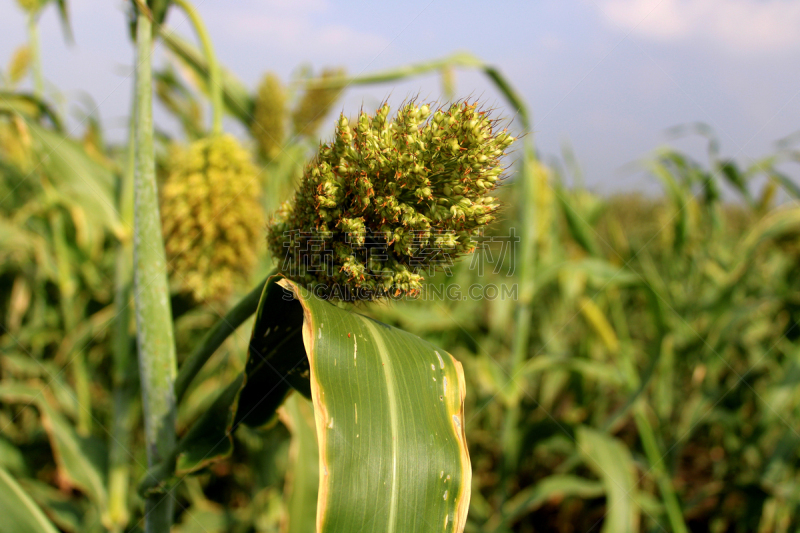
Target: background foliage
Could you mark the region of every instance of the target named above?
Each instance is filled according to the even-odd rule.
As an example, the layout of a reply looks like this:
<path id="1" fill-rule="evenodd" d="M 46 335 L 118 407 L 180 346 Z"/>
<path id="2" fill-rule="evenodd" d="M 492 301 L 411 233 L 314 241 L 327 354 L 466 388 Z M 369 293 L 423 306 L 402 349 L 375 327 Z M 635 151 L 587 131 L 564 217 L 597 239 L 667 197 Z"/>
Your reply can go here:
<path id="1" fill-rule="evenodd" d="M 465 365 L 467 384 L 466 427 L 474 473 L 468 532 L 605 531 L 779 532 L 800 528 L 800 347 L 800 212 L 793 200 L 777 207 L 773 200 L 780 189 L 796 200 L 800 187 L 780 169 L 800 155 L 788 142 L 749 167 L 721 158 L 711 135 L 708 160 L 701 163 L 670 149 L 661 149 L 641 165 L 664 188 L 661 196 L 600 197 L 580 186 L 580 171 L 569 152 L 547 164 L 536 156 L 530 133 L 504 188 L 505 215 L 473 257 L 428 281 L 465 290 L 473 284 L 515 287 L 516 298 L 425 299 L 364 306 L 361 311 L 447 348 Z M 102 124 L 91 117 L 80 132 L 68 132 L 51 103 L 62 96 L 16 91 L 30 68 L 30 53 L 21 48 L 4 71 L 0 107 L 0 483 L 2 515 L 25 507 L 19 531 L 138 531 L 143 507 L 134 490 L 145 464 L 136 370 L 124 356 L 133 352 L 132 322 L 126 306 L 118 306 L 119 259 L 131 237 L 124 204 L 129 148 L 104 143 Z M 178 489 L 177 532 L 308 531 L 313 522 L 289 521 L 288 516 L 306 516 L 315 509 L 316 451 L 306 400 L 294 396 L 274 425 L 261 431 L 240 427 L 234 435 L 234 456 L 182 481 Z M 332 133 L 331 109 L 346 86 L 390 81 L 439 70 L 449 92 L 452 67 L 480 69 L 506 91 L 510 115 L 525 110 L 502 75 L 471 56 L 462 55 L 353 79 L 334 68 L 285 82 L 269 75 L 261 88 L 249 90 L 224 70 L 224 100 L 229 116 L 253 136 L 248 141 L 264 213 L 269 214 L 288 198 L 319 137 Z M 156 97 L 182 124 L 185 140 L 161 134 L 157 146 L 160 180 L 166 181 L 177 146 L 204 136 L 201 106 L 208 70 L 197 48 L 177 36 L 169 36 L 172 63 L 156 75 Z M 273 261 L 262 242 L 248 280 L 223 288 L 234 297 L 206 301 L 181 290 L 184 280 L 173 277 L 173 304 L 179 360 L 190 354 L 206 329 L 270 270 Z M 222 346 L 189 389 L 177 419 L 180 435 L 243 368 L 250 326 L 247 322 Z M 511 234 L 521 237 L 512 249 L 502 245 Z"/>

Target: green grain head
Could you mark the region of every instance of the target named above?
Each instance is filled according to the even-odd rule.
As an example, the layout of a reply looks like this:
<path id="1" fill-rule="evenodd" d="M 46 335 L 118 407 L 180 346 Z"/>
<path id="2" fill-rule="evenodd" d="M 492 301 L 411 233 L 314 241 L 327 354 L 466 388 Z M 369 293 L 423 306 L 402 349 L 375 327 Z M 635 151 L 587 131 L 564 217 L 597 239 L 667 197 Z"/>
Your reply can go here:
<path id="1" fill-rule="evenodd" d="M 273 255 L 280 261 L 279 268 L 287 277 L 314 289 L 319 296 L 350 301 L 419 295 L 425 275 L 474 249 L 474 239 L 495 217 L 500 204 L 492 195 L 504 170 L 500 162 L 514 138 L 475 103 L 462 102 L 438 109 L 412 102 L 403 105 L 395 117 L 389 117 L 390 108 L 386 103 L 372 116 L 362 112 L 354 124 L 340 115 L 334 140 L 321 146 L 315 159 L 306 167 L 300 187 L 293 200 L 283 206 L 268 229 L 268 244 Z"/>
<path id="2" fill-rule="evenodd" d="M 341 87 L 324 86 L 326 82 L 332 79 L 343 77 L 346 72 L 342 69 L 329 69 L 323 69 L 319 79 L 307 81 L 305 91 L 292 114 L 292 121 L 295 134 L 309 137 L 314 135 L 325 118 L 341 94 Z"/>
<path id="3" fill-rule="evenodd" d="M 34 171 L 36 167 L 34 160 L 34 152 L 32 148 L 32 141 L 30 133 L 27 126 L 22 118 L 15 114 L 11 120 L 7 121 L 0 121 L 0 159 L 15 166 L 22 172 L 26 174 Z"/>
<path id="4" fill-rule="evenodd" d="M 17 4 L 18 4 L 20 8 L 29 13 L 35 13 L 41 9 L 43 1 L 42 3 L 40 0 L 17 0 Z"/>
<path id="5" fill-rule="evenodd" d="M 285 125 L 287 113 L 286 91 L 279 78 L 274 73 L 267 73 L 259 85 L 255 101 L 254 118 L 250 128 L 252 136 L 257 142 L 260 154 L 267 159 L 272 159 L 279 154 L 284 141 Z"/>
<path id="6" fill-rule="evenodd" d="M 454 99 L 456 85 L 455 70 L 449 65 L 442 68 L 440 71 L 442 94 L 447 101 Z"/>
<path id="7" fill-rule="evenodd" d="M 30 49 L 26 44 L 17 48 L 14 52 L 8 66 L 7 73 L 8 81 L 12 87 L 19 83 L 27 74 L 29 72 L 31 64 L 31 53 Z"/>
<path id="8" fill-rule="evenodd" d="M 247 153 L 230 134 L 197 140 L 184 150 L 173 152 L 169 175 L 162 189 L 162 214 L 164 238 L 170 273 L 174 283 L 199 301 L 224 299 L 230 292 L 233 282 L 247 279 L 256 261 L 256 250 L 263 227 L 263 212 L 258 198 L 259 189 L 256 171 Z"/>

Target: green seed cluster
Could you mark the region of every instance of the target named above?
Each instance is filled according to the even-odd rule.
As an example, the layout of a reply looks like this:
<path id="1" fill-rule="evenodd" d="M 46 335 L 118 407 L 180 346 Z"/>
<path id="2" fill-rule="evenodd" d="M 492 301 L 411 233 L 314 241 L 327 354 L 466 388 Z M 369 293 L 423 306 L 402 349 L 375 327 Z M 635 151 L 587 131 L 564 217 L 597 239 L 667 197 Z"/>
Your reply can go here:
<path id="1" fill-rule="evenodd" d="M 258 87 L 254 109 L 254 119 L 251 125 L 251 134 L 257 142 L 260 154 L 267 159 L 273 159 L 279 154 L 284 140 L 284 125 L 287 115 L 286 92 L 279 78 L 274 73 L 267 73 Z"/>
<path id="2" fill-rule="evenodd" d="M 42 6 L 42 2 L 39 0 L 17 0 L 18 5 L 25 11 L 29 13 L 34 13 L 38 11 Z"/>
<path id="3" fill-rule="evenodd" d="M 246 280 L 256 262 L 256 250 L 263 227 L 263 212 L 258 198 L 259 188 L 256 170 L 250 161 L 249 155 L 231 135 L 222 135 L 196 141 L 185 150 L 173 153 L 169 175 L 162 189 L 161 208 L 165 244 L 171 277 L 181 289 L 191 293 L 197 301 L 220 300 L 228 295 L 235 280 Z"/>
<path id="4" fill-rule="evenodd" d="M 419 295 L 425 274 L 474 249 L 474 237 L 497 216 L 498 201 L 491 196 L 504 170 L 500 162 L 514 138 L 475 103 L 462 102 L 432 111 L 430 105 L 404 104 L 393 120 L 389 118 L 390 108 L 386 103 L 372 116 L 362 112 L 354 125 L 341 115 L 334 140 L 320 147 L 318 155 L 305 169 L 302 182 L 292 202 L 284 205 L 269 227 L 268 244 L 284 275 L 314 289 L 317 294 L 333 299 L 356 300 Z"/>
<path id="5" fill-rule="evenodd" d="M 322 70 L 319 79 L 309 81 L 304 92 L 292 114 L 293 129 L 296 134 L 309 137 L 314 135 L 325 118 L 341 94 L 341 87 L 325 86 L 326 82 L 332 79 L 343 77 L 346 72 L 342 69 L 329 69 Z"/>
<path id="6" fill-rule="evenodd" d="M 0 121 L 0 159 L 12 164 L 17 167 L 20 171 L 26 174 L 34 171 L 35 167 L 34 154 L 31 148 L 31 136 L 27 126 L 21 118 L 14 116 L 14 118 L 8 121 Z"/>
<path id="7" fill-rule="evenodd" d="M 27 74 L 29 72 L 32 60 L 30 48 L 24 45 L 17 48 L 14 52 L 8 66 L 8 72 L 7 76 L 11 86 L 13 86 L 20 82 Z"/>

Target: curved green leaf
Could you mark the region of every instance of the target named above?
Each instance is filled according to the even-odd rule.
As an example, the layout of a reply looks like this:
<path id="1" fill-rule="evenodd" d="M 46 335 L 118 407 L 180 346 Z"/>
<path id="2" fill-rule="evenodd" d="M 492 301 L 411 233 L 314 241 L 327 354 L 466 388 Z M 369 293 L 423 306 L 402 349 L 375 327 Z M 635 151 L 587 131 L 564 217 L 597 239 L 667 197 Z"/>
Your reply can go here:
<path id="1" fill-rule="evenodd" d="M 451 356 L 417 337 L 319 299 L 286 279 L 279 284 L 289 290 L 300 303 L 303 311 L 303 340 L 309 358 L 311 387 L 320 452 L 320 479 L 317 521 L 317 532 L 360 532 L 463 531 L 470 497 L 471 471 L 464 430 L 463 403 L 465 388 L 462 366 Z"/>
<path id="2" fill-rule="evenodd" d="M 65 203 L 79 205 L 87 219 L 97 226 L 106 228 L 120 238 L 130 230 L 122 225 L 117 207 L 116 194 L 117 183 L 115 173 L 92 159 L 80 145 L 73 140 L 27 120 L 28 126 L 35 141 L 43 169 L 50 180 L 54 190 Z"/>
<path id="3" fill-rule="evenodd" d="M 232 422 L 236 407 L 237 398 L 241 389 L 243 378 L 239 375 L 216 399 L 212 404 L 190 429 L 177 445 L 177 460 L 175 472 L 179 475 L 184 475 L 194 472 L 230 455 L 233 451 L 232 428 Z"/>
<path id="4" fill-rule="evenodd" d="M 289 453 L 290 466 L 287 476 L 285 489 L 287 514 L 282 531 L 286 533 L 310 533 L 314 531 L 316 521 L 315 517 L 318 495 L 319 477 L 318 462 L 319 452 L 317 443 L 313 407 L 311 403 L 295 393 L 285 403 L 280 412 L 281 421 L 288 427 L 292 435 Z"/>
<path id="5" fill-rule="evenodd" d="M 601 478 L 607 498 L 606 511 L 602 532 L 607 533 L 633 533 L 638 532 L 639 515 L 640 511 L 635 501 L 636 485 L 636 475 L 635 466 L 630 451 L 623 443 L 604 433 L 585 427 L 580 427 L 577 431 L 577 444 L 588 466 Z"/>
<path id="6" fill-rule="evenodd" d="M 30 497 L 4 468 L 0 468 L 0 516 L 2 516 L 2 527 L 4 531 L 12 531 L 16 533 L 59 533 L 55 527 Z"/>
<path id="7" fill-rule="evenodd" d="M 514 89 L 509 81 L 498 68 L 492 66 L 468 52 L 457 52 L 443 58 L 407 65 L 368 74 L 361 74 L 354 77 L 339 77 L 326 79 L 315 79 L 324 87 L 341 87 L 387 83 L 442 70 L 444 68 L 470 68 L 482 70 L 500 92 L 517 112 L 523 131 L 530 130 L 530 118 L 524 101 Z"/>
<path id="8" fill-rule="evenodd" d="M 597 257 L 601 256 L 600 249 L 594 234 L 594 230 L 584 217 L 575 210 L 575 202 L 571 202 L 567 199 L 565 189 L 560 189 L 556 194 L 557 199 L 567 222 L 567 226 L 573 239 L 588 253 L 592 256 Z"/>
<path id="9" fill-rule="evenodd" d="M 239 423 L 258 428 L 271 423 L 278 408 L 292 388 L 312 397 L 319 452 L 319 481 L 316 524 L 318 533 L 349 532 L 463 531 L 470 499 L 471 467 L 465 438 L 463 406 L 465 383 L 462 366 L 446 352 L 413 335 L 322 300 L 277 275 L 266 283 L 257 314 L 243 378 L 232 383 L 180 442 L 178 468 L 181 473 L 191 472 L 231 453 L 230 435 Z M 143 488 L 147 490 L 163 480 L 157 471 Z"/>
<path id="10" fill-rule="evenodd" d="M 81 533 L 89 529 L 91 523 L 97 519 L 97 513 L 89 512 L 86 500 L 74 498 L 59 489 L 41 481 L 28 478 L 16 478 L 20 485 L 58 529 L 68 533 Z"/>
<path id="11" fill-rule="evenodd" d="M 241 423 L 257 428 L 268 426 L 275 420 L 276 411 L 284 401 L 293 387 L 305 395 L 310 396 L 307 361 L 301 335 L 303 317 L 301 307 L 287 305 L 283 289 L 277 286 L 278 277 L 273 276 L 263 286 L 257 310 L 244 373 L 229 385 L 181 439 L 175 450 L 177 473 L 182 475 L 197 471 L 230 455 L 233 449 L 232 433 L 237 425 Z M 169 465 L 162 464 L 152 470 L 141 489 L 151 490 L 162 482 Z M 178 382 L 181 393 L 185 390 L 192 372 L 180 372 Z M 194 364 L 198 370 L 204 358 L 200 357 Z M 225 337 L 221 333 L 217 341 Z"/>
<path id="12" fill-rule="evenodd" d="M 220 73 L 222 80 L 223 101 L 227 111 L 244 125 L 249 126 L 252 120 L 254 100 L 244 85 L 229 71 L 221 66 Z M 195 73 L 201 85 L 201 89 L 207 92 L 209 73 L 208 63 L 203 54 L 199 49 L 184 39 L 171 32 L 161 29 L 160 35 L 163 42 L 178 59 Z"/>
<path id="13" fill-rule="evenodd" d="M 567 474 L 563 475 L 556 474 L 545 478 L 537 484 L 522 490 L 518 493 L 503 506 L 502 512 L 492 517 L 483 528 L 487 531 L 495 531 L 514 523 L 523 516 L 534 511 L 550 500 L 561 499 L 567 497 L 576 497 L 584 499 L 598 498 L 604 494 L 603 485 L 598 482 Z"/>
<path id="14" fill-rule="evenodd" d="M 101 509 L 105 509 L 107 502 L 105 467 L 102 463 L 106 455 L 105 447 L 100 440 L 90 437 L 86 438 L 78 435 L 72 425 L 46 401 L 40 390 L 25 385 L 0 385 L 0 399 L 9 403 L 24 403 L 36 405 L 41 414 L 42 424 L 49 437 L 56 462 L 64 479 L 88 495 L 93 502 Z"/>
<path id="15" fill-rule="evenodd" d="M 42 99 L 32 94 L 9 91 L 0 91 L 0 112 L 21 113 L 35 118 L 46 117 L 51 123 L 57 132 L 63 132 L 63 125 L 60 118 L 50 105 Z"/>

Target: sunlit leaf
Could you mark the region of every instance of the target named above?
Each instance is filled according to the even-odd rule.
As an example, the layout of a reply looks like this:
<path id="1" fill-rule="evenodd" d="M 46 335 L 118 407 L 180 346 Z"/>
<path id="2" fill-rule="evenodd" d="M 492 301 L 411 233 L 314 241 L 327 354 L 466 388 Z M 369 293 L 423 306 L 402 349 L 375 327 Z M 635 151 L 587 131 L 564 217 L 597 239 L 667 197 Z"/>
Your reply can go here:
<path id="1" fill-rule="evenodd" d="M 319 453 L 316 436 L 313 407 L 311 403 L 297 394 L 292 394 L 285 403 L 280 412 L 281 420 L 290 430 L 292 437 L 289 452 L 290 467 L 287 476 L 284 492 L 286 499 L 286 516 L 284 524 L 284 533 L 310 533 L 315 531 L 319 480 Z"/>
<path id="2" fill-rule="evenodd" d="M 465 439 L 463 410 L 464 380 L 461 365 L 447 353 L 410 334 L 315 298 L 303 289 L 287 281 L 280 284 L 292 292 L 304 309 L 303 338 L 310 362 L 311 386 L 320 451 L 320 488 L 316 528 L 322 532 L 355 531 L 393 532 L 418 531 L 463 531 L 470 495 L 471 470 Z"/>
<path id="3" fill-rule="evenodd" d="M 0 468 L 0 513 L 3 530 L 16 533 L 59 533 L 55 527 L 31 498 L 5 469 Z"/>
<path id="4" fill-rule="evenodd" d="M 465 440 L 463 405 L 465 390 L 462 366 L 446 352 L 415 336 L 317 298 L 288 281 L 275 276 L 266 284 L 254 327 L 245 374 L 244 385 L 236 401 L 237 382 L 232 383 L 209 412 L 215 411 L 213 431 L 197 430 L 196 452 L 203 448 L 199 440 L 215 445 L 225 440 L 239 422 L 259 428 L 270 422 L 291 386 L 307 393 L 310 386 L 320 451 L 318 467 L 320 479 L 316 518 L 317 532 L 357 531 L 463 531 L 470 497 L 471 469 Z M 229 409 L 237 411 L 233 423 L 222 415 L 230 397 L 234 397 Z M 182 467 L 195 468 L 207 463 L 195 460 L 194 464 L 181 463 Z"/>
<path id="5" fill-rule="evenodd" d="M 582 426 L 577 432 L 577 445 L 587 464 L 598 476 L 602 481 L 606 496 L 606 512 L 602 532 L 607 533 L 638 533 L 639 509 L 634 500 L 636 488 L 635 466 L 630 451 L 623 443 L 604 433 Z"/>

